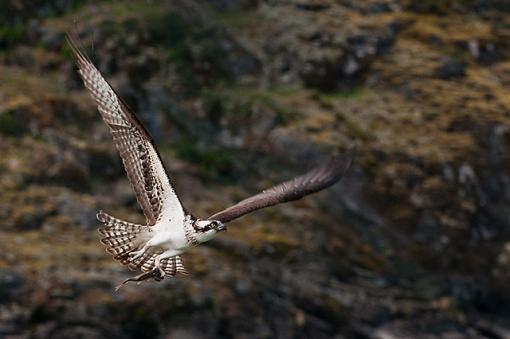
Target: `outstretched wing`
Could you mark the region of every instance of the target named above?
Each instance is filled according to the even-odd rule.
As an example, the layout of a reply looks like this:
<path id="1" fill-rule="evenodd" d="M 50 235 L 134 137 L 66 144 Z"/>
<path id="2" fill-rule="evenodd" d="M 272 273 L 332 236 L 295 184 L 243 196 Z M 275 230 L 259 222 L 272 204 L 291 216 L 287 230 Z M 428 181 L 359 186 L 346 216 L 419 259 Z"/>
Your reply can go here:
<path id="1" fill-rule="evenodd" d="M 282 203 L 300 199 L 305 196 L 319 191 L 332 185 L 341 179 L 349 168 L 352 162 L 352 155 L 348 154 L 342 157 L 335 157 L 323 165 L 318 167 L 303 175 L 282 183 L 244 200 L 228 208 L 209 217 L 208 220 L 218 220 L 224 223 L 233 220 L 251 212 L 260 209 Z"/>
<path id="2" fill-rule="evenodd" d="M 86 55 L 82 53 L 72 39 L 68 36 L 68 41 L 74 53 L 81 77 L 85 85 L 90 92 L 104 121 L 110 128 L 114 143 L 120 154 L 130 182 L 135 192 L 138 201 L 146 217 L 148 226 L 154 225 L 164 215 L 172 219 L 184 219 L 184 209 L 170 182 L 158 153 L 148 132 L 134 114 L 130 112 L 127 106 L 115 92 L 111 86 L 102 76 Z"/>

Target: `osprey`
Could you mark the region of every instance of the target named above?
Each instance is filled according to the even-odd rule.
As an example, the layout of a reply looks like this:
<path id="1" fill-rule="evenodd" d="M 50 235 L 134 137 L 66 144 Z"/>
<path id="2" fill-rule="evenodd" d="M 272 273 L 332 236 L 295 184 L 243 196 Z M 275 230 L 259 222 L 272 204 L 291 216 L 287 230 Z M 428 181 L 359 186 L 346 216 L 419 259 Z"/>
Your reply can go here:
<path id="1" fill-rule="evenodd" d="M 103 237 L 100 241 L 107 247 L 107 251 L 118 261 L 132 270 L 141 270 L 142 274 L 125 280 L 118 288 L 129 281 L 140 281 L 152 278 L 157 281 L 162 280 L 165 275 L 174 276 L 178 273 L 186 273 L 180 255 L 191 248 L 216 236 L 218 232 L 226 230 L 226 223 L 256 210 L 281 203 L 296 200 L 332 185 L 340 179 L 351 165 L 352 156 L 337 157 L 303 175 L 263 191 L 203 220 L 194 217 L 183 206 L 171 183 L 158 152 L 149 133 L 107 82 L 85 54 L 81 52 L 69 36 L 68 41 L 74 53 L 81 77 L 86 87 L 95 101 L 102 118 L 109 128 L 115 145 L 119 152 L 126 172 L 146 219 L 146 225 L 135 224 L 118 219 L 101 211 L 96 215 L 102 226 L 99 230 Z"/>

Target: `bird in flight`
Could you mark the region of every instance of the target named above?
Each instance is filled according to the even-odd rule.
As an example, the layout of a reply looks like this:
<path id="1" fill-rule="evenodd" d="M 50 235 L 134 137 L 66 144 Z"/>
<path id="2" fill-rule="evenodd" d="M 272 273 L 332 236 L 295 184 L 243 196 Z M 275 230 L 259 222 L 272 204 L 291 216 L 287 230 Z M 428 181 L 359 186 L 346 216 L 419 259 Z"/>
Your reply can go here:
<path id="1" fill-rule="evenodd" d="M 117 261 L 134 271 L 142 271 L 140 275 L 125 280 L 118 288 L 130 281 L 142 281 L 148 279 L 161 280 L 166 276 L 173 276 L 187 273 L 182 263 L 181 254 L 199 244 L 210 240 L 220 232 L 226 230 L 226 223 L 259 209 L 299 199 L 306 195 L 319 191 L 332 185 L 341 179 L 352 163 L 352 154 L 332 158 L 320 166 L 303 175 L 282 183 L 246 199 L 205 219 L 196 218 L 184 208 L 174 189 L 160 156 L 151 137 L 140 121 L 130 110 L 85 54 L 80 49 L 69 35 L 68 42 L 74 54 L 81 78 L 96 104 L 104 122 L 108 125 L 115 145 L 121 156 L 126 173 L 146 218 L 146 225 L 132 223 L 118 219 L 101 211 L 96 215 L 102 226 L 99 230 L 103 237 L 101 241 Z"/>

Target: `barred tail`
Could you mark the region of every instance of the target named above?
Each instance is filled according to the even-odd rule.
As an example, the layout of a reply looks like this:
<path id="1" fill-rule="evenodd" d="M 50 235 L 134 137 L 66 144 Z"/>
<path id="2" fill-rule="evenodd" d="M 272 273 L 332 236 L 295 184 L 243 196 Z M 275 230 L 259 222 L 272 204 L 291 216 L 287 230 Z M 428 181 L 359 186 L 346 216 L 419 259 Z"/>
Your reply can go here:
<path id="1" fill-rule="evenodd" d="M 129 264 L 130 260 L 128 254 L 143 245 L 143 242 L 147 240 L 146 236 L 149 228 L 146 226 L 136 224 L 117 219 L 101 211 L 100 210 L 96 217 L 104 226 L 99 229 L 99 233 L 104 236 L 100 241 L 107 247 L 106 251 L 114 256 L 114 259 L 118 260 L 123 264 Z"/>
<path id="2" fill-rule="evenodd" d="M 149 249 L 139 258 L 132 261 L 128 264 L 129 269 L 134 270 L 141 269 L 142 272 L 148 272 L 154 269 L 155 260 L 156 256 L 163 252 L 159 250 L 154 251 Z M 161 260 L 161 267 L 167 275 L 174 276 L 179 273 L 182 274 L 187 275 L 188 273 L 183 264 L 181 257 L 177 255 L 173 257 L 167 258 Z"/>
<path id="3" fill-rule="evenodd" d="M 184 268 L 181 257 L 178 255 L 173 257 L 165 259 L 162 260 L 162 267 L 166 274 L 168 274 L 172 276 L 174 276 L 178 273 L 184 274 L 184 275 L 188 274 L 187 270 Z"/>

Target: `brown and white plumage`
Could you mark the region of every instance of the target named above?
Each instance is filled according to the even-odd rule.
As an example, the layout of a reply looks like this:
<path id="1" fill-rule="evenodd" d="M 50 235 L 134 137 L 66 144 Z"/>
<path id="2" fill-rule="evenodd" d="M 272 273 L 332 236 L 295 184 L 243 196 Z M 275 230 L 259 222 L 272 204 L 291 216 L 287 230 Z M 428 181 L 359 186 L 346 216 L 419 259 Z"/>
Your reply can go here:
<path id="1" fill-rule="evenodd" d="M 155 225 L 162 213 L 164 199 L 172 199 L 170 207 L 173 213 L 184 214 L 181 204 L 171 185 L 159 155 L 148 132 L 117 94 L 92 63 L 77 47 L 72 39 L 68 39 L 75 55 L 80 74 L 86 87 L 95 101 L 103 119 L 110 129 L 113 139 L 122 159 L 125 169 L 138 201 L 146 217 L 148 226 Z"/>
<path id="2" fill-rule="evenodd" d="M 337 157 L 330 159 L 330 161 L 319 167 L 315 168 L 303 175 L 282 183 L 253 196 L 243 200 L 232 206 L 209 217 L 208 219 L 218 220 L 224 223 L 229 222 L 253 211 L 278 204 L 291 201 L 297 200 L 305 196 L 319 191 L 330 186 L 341 179 L 352 163 L 352 156 Z"/>
<path id="3" fill-rule="evenodd" d="M 129 259 L 128 254 L 139 246 L 139 242 L 147 239 L 138 235 L 150 233 L 154 225 L 165 215 L 175 220 L 184 220 L 184 210 L 171 185 L 159 155 L 147 130 L 115 92 L 110 85 L 102 76 L 86 55 L 79 50 L 70 37 L 68 41 L 73 50 L 80 74 L 86 87 L 95 101 L 103 119 L 110 129 L 113 139 L 122 159 L 127 175 L 136 195 L 137 200 L 145 214 L 147 222 L 146 226 L 136 225 L 119 220 L 100 212 L 97 217 L 105 226 L 100 230 L 105 237 L 101 240 L 107 247 L 108 252 L 122 263 L 128 265 L 132 269 L 140 269 L 147 271 L 153 268 L 148 265 L 158 253 L 135 261 Z M 168 274 L 175 275 L 179 271 L 168 266 Z"/>
<path id="4" fill-rule="evenodd" d="M 141 270 L 141 274 L 123 282 L 140 281 L 152 278 L 159 281 L 166 275 L 174 276 L 178 273 L 186 273 L 180 255 L 192 247 L 213 238 L 219 231 L 227 229 L 224 224 L 258 209 L 298 199 L 306 195 L 322 190 L 340 180 L 351 165 L 352 159 L 351 154 L 334 158 L 325 164 L 301 176 L 273 187 L 213 215 L 205 220 L 196 219 L 186 212 L 172 186 L 161 159 L 147 130 L 115 92 L 85 54 L 81 52 L 72 39 L 68 36 L 68 41 L 74 53 L 80 76 L 95 102 L 104 121 L 108 126 L 121 157 L 129 180 L 134 190 L 137 199 L 146 217 L 146 225 L 135 224 L 118 219 L 100 211 L 97 216 L 102 225 L 99 231 L 103 237 L 101 241 L 117 261 L 133 270 Z"/>

